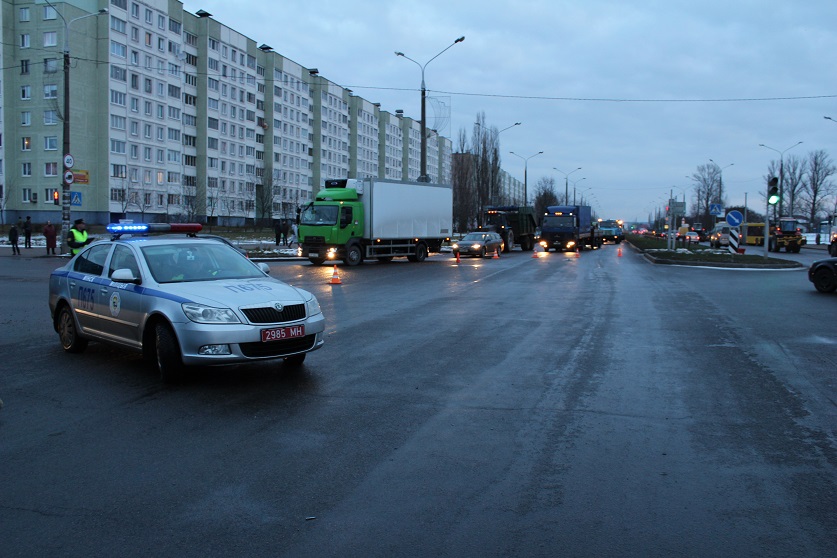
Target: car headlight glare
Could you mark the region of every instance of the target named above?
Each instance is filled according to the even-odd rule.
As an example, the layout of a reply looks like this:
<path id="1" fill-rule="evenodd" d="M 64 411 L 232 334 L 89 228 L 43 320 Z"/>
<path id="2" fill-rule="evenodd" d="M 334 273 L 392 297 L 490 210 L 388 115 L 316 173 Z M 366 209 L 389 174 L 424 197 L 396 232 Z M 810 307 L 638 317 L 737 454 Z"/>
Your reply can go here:
<path id="1" fill-rule="evenodd" d="M 481 247 L 482 246 L 478 243 L 476 243 L 471 246 L 471 248 L 474 250 L 479 250 Z"/>
<path id="2" fill-rule="evenodd" d="M 452 249 L 456 250 L 459 249 L 459 245 L 458 243 L 454 243 L 453 245 L 452 243 Z"/>
<path id="3" fill-rule="evenodd" d="M 218 308 L 191 303 L 184 303 L 182 306 L 184 312 L 191 321 L 204 324 L 217 324 L 240 323 L 240 321 L 233 311 L 228 308 Z"/>

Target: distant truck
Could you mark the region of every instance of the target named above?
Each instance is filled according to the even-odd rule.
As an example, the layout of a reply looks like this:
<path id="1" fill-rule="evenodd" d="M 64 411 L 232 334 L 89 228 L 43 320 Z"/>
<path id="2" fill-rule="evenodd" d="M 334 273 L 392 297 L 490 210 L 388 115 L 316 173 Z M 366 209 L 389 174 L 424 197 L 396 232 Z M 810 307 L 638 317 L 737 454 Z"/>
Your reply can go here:
<path id="1" fill-rule="evenodd" d="M 510 252 L 515 243 L 519 243 L 522 251 L 530 251 L 534 248 L 537 225 L 534 208 L 530 206 L 488 206 L 484 212 L 485 224 L 478 229 L 500 233 L 504 243 L 504 252 Z"/>
<path id="2" fill-rule="evenodd" d="M 554 248 L 556 251 L 575 250 L 581 251 L 587 246 L 591 248 L 599 248 L 602 244 L 602 240 L 597 231 L 597 226 L 592 220 L 592 211 L 590 206 L 575 205 L 567 206 L 549 206 L 543 217 L 541 228 L 540 241 L 541 246 L 547 251 Z"/>
<path id="3" fill-rule="evenodd" d="M 774 222 L 770 227 L 768 243 L 768 250 L 772 252 L 779 252 L 783 247 L 786 252 L 799 253 L 802 246 L 807 245 L 807 239 L 802 233 L 798 220 L 793 218 L 788 217 L 786 218 L 779 218 L 778 223 Z M 746 223 L 743 229 L 747 231 L 743 241 L 740 244 L 759 246 L 764 246 L 764 223 Z"/>
<path id="4" fill-rule="evenodd" d="M 385 263 L 396 257 L 404 257 L 413 262 L 423 262 L 429 253 L 439 252 L 443 243 L 450 239 L 452 228 L 452 190 L 450 185 L 393 181 L 367 178 L 327 180 L 324 188 L 317 193 L 315 200 L 301 209 L 299 225 L 300 246 L 303 256 L 316 265 L 339 259 L 349 266 L 359 265 L 365 259 L 375 259 Z"/>
<path id="5" fill-rule="evenodd" d="M 622 242 L 625 238 L 621 220 L 601 220 L 598 225 L 598 232 L 602 242 L 612 242 L 618 244 Z"/>

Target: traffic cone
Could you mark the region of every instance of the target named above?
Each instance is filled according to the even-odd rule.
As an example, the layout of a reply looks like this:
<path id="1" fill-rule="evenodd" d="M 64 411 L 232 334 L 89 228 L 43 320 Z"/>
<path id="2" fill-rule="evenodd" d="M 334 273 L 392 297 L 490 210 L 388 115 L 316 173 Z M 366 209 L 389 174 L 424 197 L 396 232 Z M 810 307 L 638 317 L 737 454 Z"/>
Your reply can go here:
<path id="1" fill-rule="evenodd" d="M 495 248 L 495 251 L 493 256 L 492 259 L 499 259 L 499 255 L 498 248 Z"/>
<path id="2" fill-rule="evenodd" d="M 580 257 L 580 251 L 578 247 L 577 246 L 575 252 L 575 256 L 576 258 Z"/>
<path id="3" fill-rule="evenodd" d="M 620 246 L 617 251 L 617 255 L 618 257 L 622 257 L 622 250 Z"/>
<path id="4" fill-rule="evenodd" d="M 458 251 L 456 254 L 456 263 L 459 264 L 460 262 L 460 254 Z"/>
<path id="5" fill-rule="evenodd" d="M 338 270 L 336 265 L 334 265 L 333 270 L 333 274 L 331 279 L 330 284 L 334 285 L 335 284 L 342 284 L 338 274 Z"/>
<path id="6" fill-rule="evenodd" d="M 538 258 L 540 257 L 540 253 L 537 248 L 536 246 L 534 249 L 533 247 L 533 254 L 532 258 Z"/>

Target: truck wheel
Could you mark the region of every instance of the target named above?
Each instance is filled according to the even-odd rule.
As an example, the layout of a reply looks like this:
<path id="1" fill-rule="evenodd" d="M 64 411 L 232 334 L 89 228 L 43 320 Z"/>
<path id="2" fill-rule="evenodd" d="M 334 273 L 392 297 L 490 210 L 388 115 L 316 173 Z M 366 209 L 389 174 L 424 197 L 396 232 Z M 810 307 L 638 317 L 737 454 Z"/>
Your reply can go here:
<path id="1" fill-rule="evenodd" d="M 427 256 L 427 246 L 423 243 L 419 242 L 415 248 L 415 253 L 408 256 L 408 260 L 411 262 L 424 262 Z"/>
<path id="2" fill-rule="evenodd" d="M 355 266 L 360 264 L 363 260 L 363 256 L 361 248 L 358 244 L 353 244 L 347 248 L 346 256 L 343 261 L 346 265 L 351 266 Z"/>
<path id="3" fill-rule="evenodd" d="M 507 253 L 511 252 L 514 244 L 514 235 L 512 231 L 508 231 L 507 239 L 505 243 L 503 248 L 503 252 Z"/>

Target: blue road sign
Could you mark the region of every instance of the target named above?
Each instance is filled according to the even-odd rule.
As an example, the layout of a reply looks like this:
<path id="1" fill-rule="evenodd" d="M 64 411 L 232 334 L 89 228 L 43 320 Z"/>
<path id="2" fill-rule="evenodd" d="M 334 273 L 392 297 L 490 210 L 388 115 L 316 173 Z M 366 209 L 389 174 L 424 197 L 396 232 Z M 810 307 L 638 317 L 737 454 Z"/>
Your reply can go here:
<path id="1" fill-rule="evenodd" d="M 719 217 L 723 215 L 723 209 L 721 204 L 716 203 L 712 203 L 709 207 L 709 213 L 714 216 Z"/>
<path id="2" fill-rule="evenodd" d="M 71 201 L 71 206 L 82 206 L 82 193 L 73 191 L 71 192 L 71 196 L 70 203 Z"/>
<path id="3" fill-rule="evenodd" d="M 743 222 L 744 218 L 741 212 L 736 210 L 733 210 L 726 214 L 726 222 L 732 227 L 739 227 Z"/>

